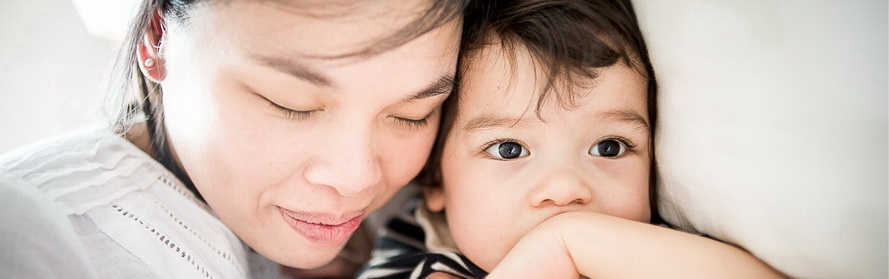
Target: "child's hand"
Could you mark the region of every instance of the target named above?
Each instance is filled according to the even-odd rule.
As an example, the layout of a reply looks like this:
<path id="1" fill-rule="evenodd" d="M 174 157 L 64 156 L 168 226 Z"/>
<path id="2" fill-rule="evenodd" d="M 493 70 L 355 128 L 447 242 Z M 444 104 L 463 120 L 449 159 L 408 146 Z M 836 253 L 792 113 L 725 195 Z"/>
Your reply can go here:
<path id="1" fill-rule="evenodd" d="M 522 238 L 487 278 L 577 278 L 580 274 L 593 278 L 787 278 L 744 250 L 714 240 L 662 227 L 591 212 L 569 212 L 554 216 L 536 227 Z"/>
<path id="2" fill-rule="evenodd" d="M 562 233 L 574 229 L 572 223 L 584 222 L 573 214 L 565 213 L 553 217 L 539 225 L 521 239 L 489 275 L 487 279 L 510 278 L 578 278 L 579 274 L 572 259 Z"/>

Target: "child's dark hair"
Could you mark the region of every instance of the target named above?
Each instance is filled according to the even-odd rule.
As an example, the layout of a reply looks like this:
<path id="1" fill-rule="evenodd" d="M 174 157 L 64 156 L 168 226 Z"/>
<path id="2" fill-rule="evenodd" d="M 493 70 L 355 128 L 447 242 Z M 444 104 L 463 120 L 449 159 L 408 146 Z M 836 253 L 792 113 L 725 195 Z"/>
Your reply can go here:
<path id="1" fill-rule="evenodd" d="M 557 90 L 563 85 L 589 86 L 581 81 L 595 80 L 599 69 L 617 64 L 623 64 L 633 69 L 648 82 L 647 95 L 650 132 L 653 141 L 656 119 L 656 81 L 645 43 L 630 0 L 530 0 L 508 1 L 491 0 L 472 2 L 465 13 L 456 93 L 444 103 L 441 129 L 429 160 L 417 180 L 426 187 L 441 187 L 440 163 L 444 142 L 451 129 L 456 116 L 461 80 L 474 53 L 486 47 L 499 45 L 508 55 L 513 55 L 518 46 L 527 49 L 536 65 L 543 70 L 546 78 L 543 88 L 538 94 L 536 108 L 539 116 L 539 108 L 551 98 L 567 109 L 575 105 L 574 100 L 582 93 L 569 90 Z M 652 222 L 660 222 L 655 202 L 655 190 L 656 166 L 652 164 L 650 187 Z M 654 162 L 653 143 L 651 153 Z"/>

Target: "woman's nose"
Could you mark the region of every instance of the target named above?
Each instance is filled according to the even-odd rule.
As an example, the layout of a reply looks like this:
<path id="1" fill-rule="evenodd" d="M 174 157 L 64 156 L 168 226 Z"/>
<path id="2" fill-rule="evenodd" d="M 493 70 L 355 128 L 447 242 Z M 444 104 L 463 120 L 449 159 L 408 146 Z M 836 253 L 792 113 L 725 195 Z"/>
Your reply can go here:
<path id="1" fill-rule="evenodd" d="M 564 206 L 574 204 L 586 204 L 590 202 L 592 198 L 592 191 L 589 179 L 577 170 L 575 170 L 570 167 L 563 168 L 552 168 L 548 175 L 542 175 L 532 190 L 530 197 L 532 207 L 558 206 Z"/>
<path id="2" fill-rule="evenodd" d="M 351 129 L 340 133 L 335 133 L 328 139 L 320 141 L 315 157 L 310 161 L 305 173 L 306 180 L 315 185 L 322 185 L 332 187 L 342 196 L 354 196 L 378 184 L 382 178 L 380 163 L 373 142 L 371 132 Z"/>

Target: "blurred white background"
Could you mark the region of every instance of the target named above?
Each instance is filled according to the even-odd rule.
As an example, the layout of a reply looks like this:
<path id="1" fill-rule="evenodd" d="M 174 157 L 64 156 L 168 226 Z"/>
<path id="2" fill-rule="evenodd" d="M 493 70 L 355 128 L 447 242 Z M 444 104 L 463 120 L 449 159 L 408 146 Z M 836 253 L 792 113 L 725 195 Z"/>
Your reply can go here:
<path id="1" fill-rule="evenodd" d="M 85 0 L 49 0 L 27 1 L 0 0 L 0 154 L 43 138 L 92 125 L 101 125 L 104 120 L 100 109 L 101 99 L 101 83 L 112 62 L 118 43 L 104 35 L 96 32 L 90 33 L 75 6 L 75 1 L 81 10 L 97 12 L 107 8 L 100 6 L 92 7 L 84 4 Z M 107 4 L 116 5 L 115 10 L 103 11 L 121 15 L 119 3 L 132 2 L 120 0 L 101 0 Z M 125 22 L 103 22 L 106 26 L 121 30 L 125 29 Z M 128 17 L 128 10 L 124 9 L 122 17 Z"/>

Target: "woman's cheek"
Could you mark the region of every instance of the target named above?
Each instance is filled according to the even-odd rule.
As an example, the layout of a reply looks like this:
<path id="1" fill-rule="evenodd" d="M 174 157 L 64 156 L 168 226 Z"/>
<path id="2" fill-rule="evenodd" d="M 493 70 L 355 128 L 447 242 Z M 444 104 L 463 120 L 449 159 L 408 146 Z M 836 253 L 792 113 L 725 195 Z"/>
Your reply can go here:
<path id="1" fill-rule="evenodd" d="M 397 185 L 405 185 L 417 175 L 425 164 L 429 157 L 437 132 L 438 125 L 429 124 L 429 127 L 424 127 L 421 132 L 414 132 L 414 135 L 408 137 L 402 140 L 390 140 L 394 144 L 389 144 L 383 153 L 388 159 L 386 160 L 389 171 L 389 177 L 392 178 Z"/>

